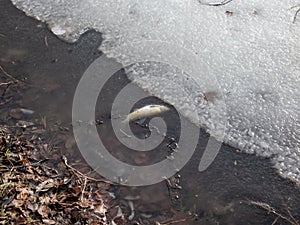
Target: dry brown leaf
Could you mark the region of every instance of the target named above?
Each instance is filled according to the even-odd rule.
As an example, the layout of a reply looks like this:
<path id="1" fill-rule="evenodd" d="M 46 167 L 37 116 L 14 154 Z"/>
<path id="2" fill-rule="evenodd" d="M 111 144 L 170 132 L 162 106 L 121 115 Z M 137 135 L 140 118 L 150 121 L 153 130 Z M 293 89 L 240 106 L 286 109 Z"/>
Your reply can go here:
<path id="1" fill-rule="evenodd" d="M 38 204 L 37 203 L 31 204 L 32 203 L 28 204 L 27 208 L 33 212 L 36 212 L 38 209 Z"/>
<path id="2" fill-rule="evenodd" d="M 28 197 L 28 195 L 32 193 L 32 190 L 31 193 L 25 188 L 22 188 L 20 192 L 17 196 L 16 199 L 25 201 Z"/>
<path id="3" fill-rule="evenodd" d="M 49 179 L 47 180 L 46 180 L 39 184 L 36 188 L 36 192 L 43 192 L 47 191 L 51 188 L 54 187 L 54 181 L 53 179 Z"/>
<path id="4" fill-rule="evenodd" d="M 57 223 L 53 220 L 48 219 L 44 219 L 42 220 L 44 224 L 50 224 L 48 225 L 55 224 Z"/>
<path id="5" fill-rule="evenodd" d="M 40 215 L 44 218 L 45 218 L 51 213 L 51 209 L 46 205 L 41 205 L 37 208 L 39 209 L 37 210 Z"/>

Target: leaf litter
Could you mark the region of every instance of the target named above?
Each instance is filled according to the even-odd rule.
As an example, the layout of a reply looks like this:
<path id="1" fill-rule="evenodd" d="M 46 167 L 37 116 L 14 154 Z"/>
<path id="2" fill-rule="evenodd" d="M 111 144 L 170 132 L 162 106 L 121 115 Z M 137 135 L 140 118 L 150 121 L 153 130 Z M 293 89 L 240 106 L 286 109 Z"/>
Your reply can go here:
<path id="1" fill-rule="evenodd" d="M 63 167 L 56 167 L 50 164 L 51 160 L 41 154 L 38 147 L 43 143 L 38 139 L 32 140 L 24 134 L 16 133 L 8 127 L 2 126 L 0 132 L 0 171 L 1 175 L 0 180 L 0 201 L 1 205 L 0 224 L 101 224 L 109 224 L 112 218 L 109 214 L 110 203 L 113 199 L 108 190 L 111 184 L 107 180 L 96 179 L 86 176 L 68 164 L 66 156 L 63 156 L 61 160 Z M 126 221 L 122 213 L 119 219 Z"/>

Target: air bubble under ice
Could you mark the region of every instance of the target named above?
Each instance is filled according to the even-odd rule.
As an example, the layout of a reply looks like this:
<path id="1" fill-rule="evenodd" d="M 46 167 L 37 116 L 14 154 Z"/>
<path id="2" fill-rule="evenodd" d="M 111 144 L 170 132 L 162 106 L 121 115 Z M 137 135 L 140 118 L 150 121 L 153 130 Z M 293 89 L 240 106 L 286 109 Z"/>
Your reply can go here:
<path id="1" fill-rule="evenodd" d="M 293 21 L 296 10 L 300 8 L 300 1 L 248 0 L 250 1 L 234 0 L 223 6 L 209 6 L 201 3 L 197 0 L 70 0 L 11 0 L 15 5 L 29 15 L 48 23 L 53 33 L 70 42 L 74 41 L 84 32 L 89 29 L 95 29 L 103 34 L 104 40 L 100 48 L 108 57 L 112 57 L 124 65 L 136 61 L 127 71 L 130 79 L 141 87 L 173 104 L 183 115 L 190 116 L 189 111 L 197 110 L 199 118 L 189 118 L 194 122 L 205 127 L 214 135 L 224 125 L 219 118 L 226 116 L 226 129 L 224 142 L 250 153 L 272 158 L 281 175 L 300 181 L 300 120 L 299 116 L 300 104 L 300 16 Z M 187 71 L 182 71 L 180 65 L 169 66 L 159 62 L 139 62 L 141 57 L 161 54 L 156 48 L 152 48 L 152 43 L 161 43 L 163 55 L 180 61 L 180 52 L 188 51 L 201 61 L 191 61 L 189 66 L 203 66 L 203 70 L 199 70 L 198 82 L 189 78 Z M 204 104 L 202 100 L 205 93 L 215 93 L 215 98 Z M 135 46 L 141 46 L 138 50 Z"/>

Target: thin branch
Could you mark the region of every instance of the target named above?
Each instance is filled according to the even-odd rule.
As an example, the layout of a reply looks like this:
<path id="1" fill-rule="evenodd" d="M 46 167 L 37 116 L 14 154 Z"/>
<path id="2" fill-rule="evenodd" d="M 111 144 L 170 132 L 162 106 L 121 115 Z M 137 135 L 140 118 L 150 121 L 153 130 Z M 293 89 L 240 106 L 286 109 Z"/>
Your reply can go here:
<path id="1" fill-rule="evenodd" d="M 6 100 L 0 103 L 0 106 L 2 106 L 10 102 L 13 98 L 14 97 L 11 97 Z"/>
<path id="2" fill-rule="evenodd" d="M 66 166 L 67 167 L 72 170 L 72 172 L 76 174 L 78 176 L 85 179 L 96 182 L 100 182 L 110 184 L 115 184 L 112 182 L 107 180 L 101 179 L 96 179 L 85 175 L 76 169 L 69 165 L 67 160 L 66 156 L 62 155 L 62 159 L 64 163 Z"/>
<path id="3" fill-rule="evenodd" d="M 6 85 L 10 85 L 14 83 L 10 81 L 11 82 L 0 83 L 0 86 L 4 85 L 8 86 Z"/>
<path id="4" fill-rule="evenodd" d="M 203 5 L 212 6 L 222 6 L 227 4 L 233 1 L 234 0 L 223 0 L 222 2 L 216 3 L 204 3 L 200 1 L 202 0 L 199 0 L 199 3 Z"/>
<path id="5" fill-rule="evenodd" d="M 81 197 L 81 201 L 85 200 L 84 199 L 84 195 L 87 183 L 87 177 L 84 177 L 84 184 L 82 190 Z"/>
<path id="6" fill-rule="evenodd" d="M 192 219 L 192 216 L 187 216 L 184 218 L 172 220 L 169 220 L 161 222 L 158 223 L 161 225 L 169 225 L 179 223 L 184 222 L 188 220 Z"/>
<path id="7" fill-rule="evenodd" d="M 297 16 L 300 11 L 300 7 L 295 13 L 294 15 L 293 22 L 294 24 L 296 22 Z"/>
<path id="8" fill-rule="evenodd" d="M 298 5 L 295 5 L 291 7 L 290 8 L 291 11 L 293 9 L 299 7 L 299 9 L 297 9 L 294 15 L 292 23 L 295 23 L 298 15 L 300 11 L 300 4 L 296 4 Z"/>
<path id="9" fill-rule="evenodd" d="M 257 206 L 262 209 L 266 210 L 268 213 L 272 213 L 281 219 L 282 219 L 288 222 L 293 225 L 299 225 L 299 224 L 291 214 L 288 209 L 288 211 L 289 217 L 286 216 L 282 214 L 277 212 L 274 208 L 269 205 L 265 203 L 260 202 L 250 201 L 251 204 Z M 274 221 L 276 222 L 271 224 L 275 224 L 278 219 Z"/>
<path id="10" fill-rule="evenodd" d="M 2 99 L 6 94 L 11 84 L 12 86 L 12 84 L 16 82 L 13 82 L 9 81 L 11 82 L 1 83 L 0 82 L 0 87 L 2 85 L 6 85 L 6 87 L 5 87 L 1 96 Z"/>
<path id="11" fill-rule="evenodd" d="M 274 221 L 273 221 L 271 225 L 275 225 L 280 217 L 278 215 Z"/>
<path id="12" fill-rule="evenodd" d="M 290 9 L 294 9 L 295 8 L 300 7 L 300 4 L 296 4 L 298 5 L 295 5 L 291 7 L 290 8 Z"/>
<path id="13" fill-rule="evenodd" d="M 49 46 L 48 43 L 48 39 L 47 34 L 44 38 L 44 42 L 47 48 Z"/>
<path id="14" fill-rule="evenodd" d="M 2 66 L 0 66 L 0 70 L 8 77 L 16 82 L 20 82 L 18 80 L 4 70 Z"/>
<path id="15" fill-rule="evenodd" d="M 295 224 L 299 225 L 298 221 L 297 221 L 293 215 L 291 213 L 287 206 L 286 205 L 286 209 L 288 213 L 290 218 L 294 221 Z"/>

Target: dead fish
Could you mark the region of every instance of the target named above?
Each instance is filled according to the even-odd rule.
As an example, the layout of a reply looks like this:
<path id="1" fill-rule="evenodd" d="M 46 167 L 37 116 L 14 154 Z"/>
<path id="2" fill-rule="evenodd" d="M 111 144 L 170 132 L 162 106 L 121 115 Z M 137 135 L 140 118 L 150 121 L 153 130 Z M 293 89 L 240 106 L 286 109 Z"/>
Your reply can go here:
<path id="1" fill-rule="evenodd" d="M 162 113 L 170 110 L 171 109 L 166 106 L 162 105 L 149 105 L 145 106 L 132 112 L 133 113 L 128 114 L 125 120 L 122 121 L 125 122 L 129 122 L 141 119 L 143 118 L 156 116 L 161 114 Z"/>

